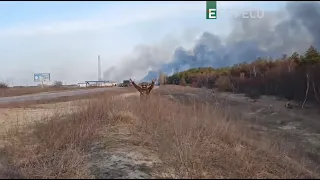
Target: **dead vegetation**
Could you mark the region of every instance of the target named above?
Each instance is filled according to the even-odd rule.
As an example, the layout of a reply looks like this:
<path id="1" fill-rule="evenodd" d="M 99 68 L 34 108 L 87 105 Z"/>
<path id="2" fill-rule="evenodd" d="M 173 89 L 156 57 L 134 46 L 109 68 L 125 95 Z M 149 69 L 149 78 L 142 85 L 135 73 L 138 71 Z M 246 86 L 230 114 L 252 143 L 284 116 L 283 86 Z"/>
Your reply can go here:
<path id="1" fill-rule="evenodd" d="M 54 82 L 54 85 L 52 86 L 45 86 L 42 88 L 41 86 L 35 87 L 8 87 L 8 85 L 4 83 L 0 83 L 0 98 L 3 97 L 8 97 L 26 95 L 39 93 L 52 92 L 67 91 L 78 90 L 83 89 L 83 88 L 75 86 L 62 86 L 60 81 Z M 91 89 L 104 88 L 106 87 L 100 86 L 90 86 L 85 88 L 86 89 Z"/>
<path id="2" fill-rule="evenodd" d="M 280 145 L 276 140 L 256 134 L 236 121 L 231 120 L 227 115 L 227 111 L 201 103 L 195 102 L 189 105 L 184 105 L 170 100 L 160 95 L 155 95 L 147 104 L 139 104 L 138 97 L 128 97 L 124 100 L 107 97 L 88 100 L 85 106 L 82 105 L 78 111 L 70 114 L 55 114 L 27 127 L 16 127 L 7 133 L 2 154 L 5 155 L 6 162 L 2 167 L 1 176 L 11 178 L 15 177 L 32 178 L 87 178 L 102 177 L 88 170 L 87 163 L 91 160 L 87 158 L 92 142 L 98 142 L 109 145 L 116 142 L 106 138 L 110 132 L 108 130 L 118 124 L 130 127 L 130 136 L 135 136 L 134 146 L 151 150 L 161 157 L 162 163 L 160 169 L 154 169 L 154 176 L 162 178 L 273 178 L 315 178 L 319 176 L 315 170 L 306 168 L 302 160 L 290 158 L 285 148 Z"/>
<path id="3" fill-rule="evenodd" d="M 111 120 L 105 117 L 109 116 L 106 112 L 111 103 L 104 103 L 104 100 L 96 101 L 102 98 L 107 98 L 120 92 L 114 92 L 107 92 L 83 96 L 84 100 L 79 104 L 72 104 L 79 106 L 75 113 L 69 113 L 63 112 L 58 109 L 40 121 L 35 121 L 34 123 L 24 125 L 18 121 L 7 133 L 3 138 L 4 143 L 0 159 L 4 159 L 0 163 L 0 177 L 5 178 L 14 178 L 16 177 L 25 178 L 90 178 L 91 177 L 87 171 L 84 160 L 84 152 L 86 145 L 97 137 L 99 133 L 99 129 L 103 129 Z M 19 105 L 25 108 L 32 106 L 36 106 L 38 102 L 29 102 Z M 45 102 L 49 103 L 66 101 L 64 98 Z"/>
<path id="4" fill-rule="evenodd" d="M 34 100 L 19 102 L 13 102 L 0 104 L 0 108 L 25 108 L 32 107 L 37 104 L 52 104 L 60 102 L 65 102 L 78 100 L 83 99 L 88 99 L 105 97 L 106 95 L 111 96 L 119 94 L 119 93 L 135 91 L 131 88 L 127 88 L 125 89 L 120 89 L 122 90 L 117 89 L 117 91 L 109 90 L 111 91 L 105 92 L 98 92 L 91 94 L 86 94 L 71 96 L 65 96 L 52 99 L 38 100 Z"/>
<path id="5" fill-rule="evenodd" d="M 1 89 L 8 88 L 8 85 L 6 83 L 2 82 L 0 82 L 0 87 Z"/>
<path id="6" fill-rule="evenodd" d="M 51 86 L 40 88 L 42 87 L 9 87 L 3 88 L 1 87 L 2 85 L 0 84 L 0 97 L 4 97 L 19 96 L 23 95 L 39 93 L 44 92 L 50 92 L 57 91 L 68 90 L 77 89 L 77 87 L 73 88 L 68 87 L 52 86 L 51 88 Z"/>
<path id="7" fill-rule="evenodd" d="M 247 59 L 250 63 L 245 62 L 226 67 L 218 68 L 209 67 L 193 68 L 186 71 L 180 72 L 168 77 L 167 78 L 167 84 L 181 84 L 180 81 L 185 82 L 193 87 L 199 87 L 216 88 L 222 91 L 226 91 L 238 93 L 243 93 L 252 98 L 257 99 L 262 95 L 269 95 L 276 96 L 287 99 L 289 101 L 297 101 L 302 103 L 301 107 L 303 108 L 306 102 L 312 102 L 319 105 L 320 99 L 320 85 L 318 80 L 320 77 L 320 53 L 312 45 L 301 55 L 294 51 L 292 55 L 283 55 L 283 57 L 279 58 L 258 57 L 257 59 Z"/>

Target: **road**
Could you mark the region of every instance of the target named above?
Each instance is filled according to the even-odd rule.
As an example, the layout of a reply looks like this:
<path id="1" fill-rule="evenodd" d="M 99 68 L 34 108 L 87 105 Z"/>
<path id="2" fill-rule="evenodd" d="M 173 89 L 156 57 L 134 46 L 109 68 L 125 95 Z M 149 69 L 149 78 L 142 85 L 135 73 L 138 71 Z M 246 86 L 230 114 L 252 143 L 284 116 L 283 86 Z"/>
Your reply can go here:
<path id="1" fill-rule="evenodd" d="M 86 89 L 82 90 L 74 90 L 58 92 L 46 92 L 34 94 L 18 96 L 8 97 L 4 97 L 0 98 L 0 104 L 15 102 L 20 102 L 37 100 L 41 100 L 52 99 L 62 97 L 67 97 L 79 95 L 90 94 L 98 92 L 114 90 L 121 88 L 122 87 L 111 87 L 113 88 L 108 87 L 109 88 Z"/>

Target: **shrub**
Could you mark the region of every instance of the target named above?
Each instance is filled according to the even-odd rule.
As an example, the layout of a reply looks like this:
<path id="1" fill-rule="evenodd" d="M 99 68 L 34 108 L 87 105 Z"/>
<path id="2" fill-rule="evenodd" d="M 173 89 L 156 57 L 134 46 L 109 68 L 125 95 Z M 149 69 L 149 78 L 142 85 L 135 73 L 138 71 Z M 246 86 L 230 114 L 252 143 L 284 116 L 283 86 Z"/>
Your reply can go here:
<path id="1" fill-rule="evenodd" d="M 0 88 L 8 88 L 8 84 L 4 83 L 5 82 L 0 82 Z"/>

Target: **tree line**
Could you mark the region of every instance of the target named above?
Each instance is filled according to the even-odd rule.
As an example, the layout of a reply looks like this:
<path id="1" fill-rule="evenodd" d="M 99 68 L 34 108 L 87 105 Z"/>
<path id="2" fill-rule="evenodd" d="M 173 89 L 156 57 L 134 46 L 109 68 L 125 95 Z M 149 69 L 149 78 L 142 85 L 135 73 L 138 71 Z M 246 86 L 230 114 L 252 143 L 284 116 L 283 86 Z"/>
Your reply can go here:
<path id="1" fill-rule="evenodd" d="M 260 57 L 250 63 L 245 62 L 228 67 L 219 68 L 207 67 L 192 68 L 186 71 L 179 72 L 167 77 L 163 74 L 161 74 L 159 79 L 161 84 L 173 84 L 185 86 L 187 85 L 200 88 L 203 87 L 212 88 L 216 88 L 221 91 L 229 91 L 239 93 L 245 93 L 252 96 L 267 95 L 272 95 L 282 97 L 291 100 L 305 101 L 307 100 L 320 102 L 320 53 L 311 45 L 306 52 L 302 56 L 296 52 L 289 56 L 285 54 L 280 58 L 273 59 Z"/>

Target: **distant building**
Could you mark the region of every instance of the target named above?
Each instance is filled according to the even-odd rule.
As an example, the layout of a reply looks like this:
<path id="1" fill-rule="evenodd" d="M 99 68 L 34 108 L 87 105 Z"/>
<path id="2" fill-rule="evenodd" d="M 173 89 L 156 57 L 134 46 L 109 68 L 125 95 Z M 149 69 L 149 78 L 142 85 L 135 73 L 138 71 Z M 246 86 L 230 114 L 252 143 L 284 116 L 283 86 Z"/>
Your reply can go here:
<path id="1" fill-rule="evenodd" d="M 79 88 L 80 87 L 110 87 L 117 86 L 117 83 L 112 82 L 108 81 L 86 81 L 83 83 L 79 83 L 77 84 Z"/>

